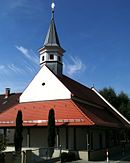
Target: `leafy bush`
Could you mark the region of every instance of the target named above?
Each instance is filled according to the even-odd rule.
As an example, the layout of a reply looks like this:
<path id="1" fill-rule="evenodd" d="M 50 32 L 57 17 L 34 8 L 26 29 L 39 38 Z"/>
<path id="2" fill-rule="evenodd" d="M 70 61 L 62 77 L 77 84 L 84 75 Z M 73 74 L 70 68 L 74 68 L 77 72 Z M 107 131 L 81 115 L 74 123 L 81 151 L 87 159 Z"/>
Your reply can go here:
<path id="1" fill-rule="evenodd" d="M 61 161 L 62 163 L 74 161 L 76 160 L 76 156 L 74 152 L 67 152 L 69 153 L 64 152 L 62 153 L 61 154 Z"/>
<path id="2" fill-rule="evenodd" d="M 68 153 L 64 152 L 62 153 L 61 154 L 61 162 L 63 163 L 67 161 L 68 161 Z"/>
<path id="3" fill-rule="evenodd" d="M 75 153 L 73 152 L 69 152 L 68 155 L 68 161 L 75 161 L 76 159 Z"/>

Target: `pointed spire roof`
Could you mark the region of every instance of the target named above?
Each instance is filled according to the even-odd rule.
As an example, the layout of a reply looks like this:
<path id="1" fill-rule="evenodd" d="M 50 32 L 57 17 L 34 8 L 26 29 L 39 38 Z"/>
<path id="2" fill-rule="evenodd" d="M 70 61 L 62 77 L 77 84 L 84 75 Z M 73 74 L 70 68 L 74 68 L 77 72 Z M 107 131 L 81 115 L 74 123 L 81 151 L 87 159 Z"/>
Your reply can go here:
<path id="1" fill-rule="evenodd" d="M 51 6 L 52 8 L 52 16 L 51 21 L 48 32 L 47 33 L 46 38 L 44 44 L 44 46 L 59 46 L 60 48 L 60 44 L 57 32 L 54 19 L 54 9 L 55 5 L 53 2 Z"/>
<path id="2" fill-rule="evenodd" d="M 56 29 L 55 22 L 54 23 L 54 18 L 52 18 L 51 21 L 48 32 L 47 33 L 46 38 L 44 44 L 46 46 L 59 46 L 60 48 L 60 44 L 58 36 Z"/>

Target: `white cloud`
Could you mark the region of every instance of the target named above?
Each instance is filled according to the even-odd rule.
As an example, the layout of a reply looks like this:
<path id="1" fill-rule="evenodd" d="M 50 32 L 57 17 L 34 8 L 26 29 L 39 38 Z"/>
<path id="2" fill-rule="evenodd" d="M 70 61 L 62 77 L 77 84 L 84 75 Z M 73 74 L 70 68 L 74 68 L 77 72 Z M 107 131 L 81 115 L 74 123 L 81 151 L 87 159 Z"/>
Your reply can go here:
<path id="1" fill-rule="evenodd" d="M 25 70 L 31 73 L 35 74 L 37 71 L 38 66 L 36 67 L 37 66 L 33 66 L 29 64 L 28 65 L 25 61 L 24 64 Z"/>
<path id="2" fill-rule="evenodd" d="M 9 70 L 16 73 L 24 73 L 24 70 L 21 68 L 20 68 L 13 64 L 11 64 L 7 66 L 8 70 Z"/>
<path id="3" fill-rule="evenodd" d="M 71 63 L 64 64 L 64 68 L 66 73 L 70 76 L 72 76 L 77 73 L 84 71 L 86 67 L 84 63 L 77 57 L 72 57 L 71 55 L 71 59 L 70 57 L 72 63 L 70 64 Z"/>
<path id="4" fill-rule="evenodd" d="M 22 53 L 27 59 L 34 63 L 38 65 L 38 57 L 37 56 L 33 56 L 35 55 L 32 50 L 27 50 L 29 49 L 22 47 L 24 46 L 16 46 L 16 49 Z"/>
<path id="5" fill-rule="evenodd" d="M 4 65 L 2 63 L 0 66 L 0 78 L 7 79 L 8 77 L 19 76 L 19 74 L 25 77 L 26 75 L 27 77 L 29 73 L 31 75 L 36 73 L 38 69 L 38 59 L 37 55 L 35 58 L 35 53 L 34 55 L 33 51 L 27 49 L 21 46 L 16 46 L 16 49 L 20 51 L 21 53 L 25 58 L 25 61 L 23 58 L 22 63 L 23 64 L 18 64 L 20 65 L 12 63 Z"/>
<path id="6" fill-rule="evenodd" d="M 13 64 L 9 64 L 7 65 L 0 65 L 0 74 L 3 76 L 10 75 L 13 73 L 11 72 L 18 73 L 23 73 L 24 72 L 22 68 L 20 68 Z"/>

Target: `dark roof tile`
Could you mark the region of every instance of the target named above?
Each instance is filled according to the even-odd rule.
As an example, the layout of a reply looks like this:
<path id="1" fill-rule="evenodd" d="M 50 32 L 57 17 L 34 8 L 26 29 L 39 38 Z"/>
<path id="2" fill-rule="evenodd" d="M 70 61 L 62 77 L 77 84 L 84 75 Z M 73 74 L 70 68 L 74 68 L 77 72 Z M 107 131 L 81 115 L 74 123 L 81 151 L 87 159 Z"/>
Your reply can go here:
<path id="1" fill-rule="evenodd" d="M 5 111 L 11 107 L 19 103 L 19 98 L 21 94 L 22 93 L 13 93 L 11 94 L 10 94 L 8 98 L 5 98 L 5 95 L 0 95 L 0 113 Z"/>
<path id="2" fill-rule="evenodd" d="M 86 101 L 91 103 L 97 105 L 104 107 L 108 107 L 106 103 L 91 89 L 86 86 L 85 86 L 74 80 L 64 75 L 60 76 L 62 77 L 58 77 L 63 84 L 67 87 L 74 96 Z"/>

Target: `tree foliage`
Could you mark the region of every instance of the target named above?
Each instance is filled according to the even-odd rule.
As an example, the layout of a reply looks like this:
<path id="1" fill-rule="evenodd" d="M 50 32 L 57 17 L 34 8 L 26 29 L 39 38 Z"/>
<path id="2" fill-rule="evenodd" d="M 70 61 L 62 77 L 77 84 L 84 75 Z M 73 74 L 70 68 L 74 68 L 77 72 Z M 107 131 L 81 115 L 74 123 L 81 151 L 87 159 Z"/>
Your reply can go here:
<path id="1" fill-rule="evenodd" d="M 56 136 L 55 129 L 55 116 L 54 109 L 50 109 L 49 111 L 48 118 L 48 147 L 54 147 L 55 143 L 55 134 Z"/>
<path id="2" fill-rule="evenodd" d="M 22 122 L 23 124 L 22 116 L 22 112 L 20 109 L 17 114 L 16 121 L 16 125 L 15 129 L 14 138 L 15 151 L 17 152 L 21 152 L 23 138 L 22 133 L 23 127 Z"/>
<path id="3" fill-rule="evenodd" d="M 116 107 L 117 103 L 117 96 L 114 89 L 110 87 L 108 88 L 102 88 L 104 89 L 100 90 L 100 94 L 107 100 L 115 107 Z"/>
<path id="4" fill-rule="evenodd" d="M 123 92 L 123 91 L 118 94 L 117 94 L 113 88 L 109 87 L 110 88 L 103 88 L 103 89 L 99 91 L 102 96 L 109 102 L 122 114 L 129 120 L 130 120 L 130 100 L 127 94 Z"/>

